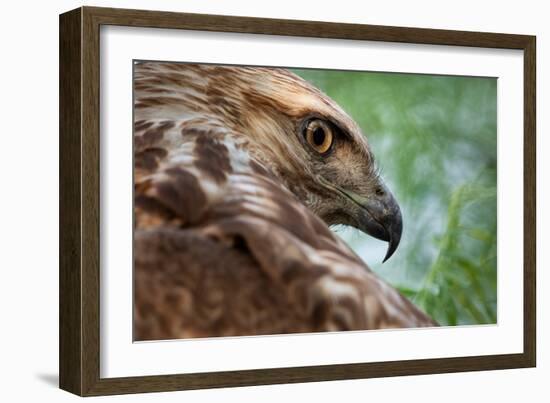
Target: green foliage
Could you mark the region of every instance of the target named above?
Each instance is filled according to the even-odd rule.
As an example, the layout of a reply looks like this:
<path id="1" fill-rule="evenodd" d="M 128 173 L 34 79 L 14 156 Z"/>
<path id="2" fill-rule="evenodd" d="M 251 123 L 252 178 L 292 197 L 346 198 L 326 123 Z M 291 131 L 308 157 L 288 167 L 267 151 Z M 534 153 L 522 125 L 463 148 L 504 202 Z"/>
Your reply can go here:
<path id="1" fill-rule="evenodd" d="M 386 245 L 356 231 L 344 230 L 339 233 L 372 268 L 443 325 L 496 323 L 496 140 L 496 79 L 490 78 L 313 70 L 293 70 L 324 91 L 347 111 L 359 124 L 373 149 L 384 178 L 400 203 L 404 219 L 404 231 L 401 244 L 396 254 L 385 264 L 381 265 Z"/>

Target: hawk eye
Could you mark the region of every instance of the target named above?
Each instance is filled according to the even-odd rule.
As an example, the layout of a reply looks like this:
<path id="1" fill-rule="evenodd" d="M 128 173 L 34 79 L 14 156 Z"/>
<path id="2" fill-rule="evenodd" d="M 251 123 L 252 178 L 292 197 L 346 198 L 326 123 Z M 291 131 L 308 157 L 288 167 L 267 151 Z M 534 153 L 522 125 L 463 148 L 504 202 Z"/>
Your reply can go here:
<path id="1" fill-rule="evenodd" d="M 324 154 L 328 152 L 332 146 L 334 137 L 332 129 L 328 123 L 319 119 L 315 119 L 310 121 L 306 124 L 305 131 L 305 138 L 308 143 L 316 152 L 320 154 Z"/>

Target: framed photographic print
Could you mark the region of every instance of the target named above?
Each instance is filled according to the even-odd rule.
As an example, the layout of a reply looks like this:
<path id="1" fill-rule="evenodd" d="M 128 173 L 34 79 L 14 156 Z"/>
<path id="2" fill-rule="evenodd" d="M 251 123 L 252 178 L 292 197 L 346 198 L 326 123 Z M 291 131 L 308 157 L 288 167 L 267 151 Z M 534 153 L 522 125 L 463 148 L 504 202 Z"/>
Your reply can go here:
<path id="1" fill-rule="evenodd" d="M 535 40 L 533 36 L 83 7 L 60 15 L 60 388 L 82 396 L 529 367 L 535 366 Z"/>

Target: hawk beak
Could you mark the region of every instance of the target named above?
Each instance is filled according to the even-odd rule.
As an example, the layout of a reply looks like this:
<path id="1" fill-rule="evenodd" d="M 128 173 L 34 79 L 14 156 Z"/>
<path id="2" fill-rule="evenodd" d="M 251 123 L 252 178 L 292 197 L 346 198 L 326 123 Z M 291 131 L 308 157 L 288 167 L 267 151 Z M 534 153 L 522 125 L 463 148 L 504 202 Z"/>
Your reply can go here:
<path id="1" fill-rule="evenodd" d="M 387 261 L 397 249 L 401 238 L 403 226 L 400 208 L 393 195 L 385 185 L 381 183 L 376 190 L 374 195 L 367 197 L 363 197 L 348 191 L 342 191 L 360 207 L 358 216 L 356 217 L 359 229 L 375 238 L 388 242 L 388 247 L 386 255 L 383 262 Z"/>
<path id="2" fill-rule="evenodd" d="M 388 247 L 386 255 L 382 262 L 386 262 L 393 254 L 396 250 L 400 242 L 403 226 L 400 208 L 394 197 L 387 187 L 381 181 L 374 194 L 367 197 L 361 196 L 353 192 L 338 187 L 331 184 L 323 178 L 319 178 L 322 184 L 340 193 L 355 203 L 358 207 L 358 211 L 355 217 L 358 229 L 378 239 L 388 242 Z"/>

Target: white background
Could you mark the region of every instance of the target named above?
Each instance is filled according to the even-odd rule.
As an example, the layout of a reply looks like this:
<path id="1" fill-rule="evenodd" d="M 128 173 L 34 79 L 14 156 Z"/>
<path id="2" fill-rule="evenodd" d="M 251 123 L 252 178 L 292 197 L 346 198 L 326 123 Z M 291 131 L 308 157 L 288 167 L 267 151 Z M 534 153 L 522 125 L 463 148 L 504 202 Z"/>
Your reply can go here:
<path id="1" fill-rule="evenodd" d="M 1 221 L 0 229 L 3 239 L 0 290 L 2 310 L 0 353 L 2 387 L 0 393 L 4 401 L 76 401 L 75 397 L 57 389 L 58 285 L 58 179 L 58 13 L 82 5 L 77 1 L 40 2 L 19 1 L 4 4 L 2 30 L 1 97 L 3 126 L 0 164 L 2 175 Z M 484 2 L 464 0 L 453 4 L 439 1 L 364 2 L 340 0 L 336 2 L 298 2 L 294 1 L 260 2 L 202 0 L 196 1 L 156 1 L 90 2 L 94 5 L 269 17 L 323 20 L 329 21 L 536 34 L 538 38 L 538 169 L 539 173 L 538 290 L 538 368 L 531 369 L 288 385 L 270 386 L 101 398 L 102 401 L 174 401 L 213 402 L 221 400 L 232 402 L 275 402 L 303 399 L 329 402 L 344 398 L 348 401 L 364 401 L 368 399 L 462 402 L 466 399 L 547 402 L 550 394 L 544 382 L 550 375 L 550 354 L 546 340 L 550 340 L 550 317 L 545 309 L 550 305 L 550 275 L 543 269 L 550 265 L 550 253 L 544 247 L 550 240 L 550 233 L 542 227 L 550 225 L 550 216 L 542 207 L 550 203 L 550 187 L 543 187 L 544 173 L 550 169 L 550 160 L 544 158 L 550 151 L 550 140 L 542 134 L 550 131 L 550 118 L 542 112 L 550 108 L 548 80 L 543 71 L 550 71 L 550 28 L 545 17 L 544 2 L 528 1 L 503 3 L 495 1 Z"/>

